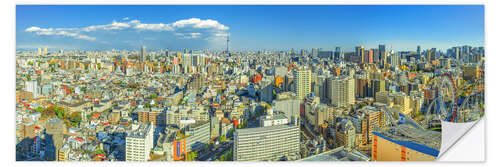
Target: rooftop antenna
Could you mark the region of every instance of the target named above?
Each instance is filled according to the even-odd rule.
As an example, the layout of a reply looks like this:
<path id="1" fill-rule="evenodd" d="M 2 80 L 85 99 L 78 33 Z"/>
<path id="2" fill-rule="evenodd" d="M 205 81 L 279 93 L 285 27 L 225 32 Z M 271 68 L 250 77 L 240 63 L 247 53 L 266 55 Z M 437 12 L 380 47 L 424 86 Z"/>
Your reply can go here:
<path id="1" fill-rule="evenodd" d="M 229 52 L 229 35 L 227 36 L 226 45 L 226 51 L 228 55 L 230 55 Z"/>

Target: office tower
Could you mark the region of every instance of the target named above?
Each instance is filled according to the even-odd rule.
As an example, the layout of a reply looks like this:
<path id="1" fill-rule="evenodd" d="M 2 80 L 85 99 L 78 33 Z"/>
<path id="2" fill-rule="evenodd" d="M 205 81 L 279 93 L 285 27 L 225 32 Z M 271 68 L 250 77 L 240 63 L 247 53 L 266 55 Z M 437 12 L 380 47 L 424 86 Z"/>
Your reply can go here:
<path id="1" fill-rule="evenodd" d="M 300 54 L 302 58 L 305 57 L 305 51 L 306 50 L 302 49 L 300 50 Z"/>
<path id="2" fill-rule="evenodd" d="M 416 52 L 418 57 L 422 56 L 421 55 L 421 51 L 422 53 L 421 48 L 421 47 L 419 44 L 417 47 L 417 51 Z"/>
<path id="3" fill-rule="evenodd" d="M 318 53 L 318 57 L 321 58 L 328 59 L 332 59 L 333 57 L 333 51 L 319 51 Z"/>
<path id="4" fill-rule="evenodd" d="M 343 53 L 340 47 L 336 47 L 335 50 L 334 55 L 334 59 L 336 62 L 340 61 L 344 61 L 344 58 Z"/>
<path id="5" fill-rule="evenodd" d="M 310 56 L 315 57 L 316 57 L 318 53 L 318 49 L 317 48 L 313 48 L 311 53 L 313 54 Z"/>
<path id="6" fill-rule="evenodd" d="M 140 60 L 143 61 L 144 61 L 144 59 L 147 55 L 146 47 L 144 46 L 142 46 L 141 49 L 140 56 Z"/>
<path id="7" fill-rule="evenodd" d="M 364 47 L 362 46 L 356 46 L 355 49 L 355 55 L 359 61 L 360 65 L 362 63 L 364 63 Z"/>
<path id="8" fill-rule="evenodd" d="M 45 47 L 43 51 L 43 54 L 44 56 L 47 55 L 47 47 Z"/>
<path id="9" fill-rule="evenodd" d="M 39 89 L 38 82 L 37 80 L 33 80 L 29 81 L 25 81 L 25 91 L 30 92 L 33 94 L 33 98 L 37 98 L 38 97 L 40 93 Z"/>
<path id="10" fill-rule="evenodd" d="M 399 67 L 399 66 L 401 63 L 401 57 L 400 52 L 396 52 L 398 53 L 391 54 L 390 57 L 390 63 L 392 67 Z"/>
<path id="11" fill-rule="evenodd" d="M 152 123 L 146 123 L 148 124 L 140 123 L 138 124 L 132 124 L 132 128 L 131 130 L 127 132 L 126 141 L 126 161 L 145 161 L 149 160 L 149 158 L 150 152 L 153 147 L 153 132 L 153 127 Z"/>
<path id="12" fill-rule="evenodd" d="M 193 63 L 193 56 L 190 54 L 182 54 L 182 66 L 185 73 L 188 73 L 192 70 L 190 70 Z"/>
<path id="13" fill-rule="evenodd" d="M 436 59 L 436 55 L 437 53 L 436 48 L 432 48 L 429 50 L 427 50 L 426 56 L 427 54 L 426 60 L 429 62 L 431 62 L 435 60 Z"/>
<path id="14" fill-rule="evenodd" d="M 331 104 L 334 106 L 338 107 L 342 107 L 354 104 L 355 96 L 355 83 L 353 77 L 342 76 L 340 77 L 333 77 L 329 79 L 328 80 L 328 90 L 327 88 L 328 93 L 327 94 Z"/>
<path id="15" fill-rule="evenodd" d="M 373 63 L 377 64 L 381 63 L 380 62 L 381 57 L 380 59 L 380 53 L 379 49 L 372 49 L 373 51 Z"/>
<path id="16" fill-rule="evenodd" d="M 373 59 L 374 55 L 374 50 L 373 49 L 368 51 L 367 59 L 367 63 L 369 64 L 373 64 L 374 60 L 373 61 L 374 57 Z"/>
<path id="17" fill-rule="evenodd" d="M 381 64 L 385 64 L 387 52 L 386 51 L 386 46 L 381 44 L 380 46 L 379 44 L 379 57 L 380 55 L 379 59 Z"/>
<path id="18" fill-rule="evenodd" d="M 355 89 L 356 97 L 363 98 L 368 96 L 369 90 L 369 86 L 370 80 L 368 78 L 364 77 L 356 77 L 355 82 L 356 87 Z"/>
<path id="19" fill-rule="evenodd" d="M 306 67 L 299 67 L 294 73 L 295 89 L 295 93 L 298 99 L 300 100 L 307 96 L 311 91 L 311 70 L 310 70 Z"/>
<path id="20" fill-rule="evenodd" d="M 385 80 L 375 79 L 377 80 L 373 80 L 369 81 L 371 82 L 371 92 L 372 90 L 371 95 L 372 97 L 376 98 L 376 93 L 380 92 L 384 92 L 386 91 L 385 88 Z"/>
<path id="21" fill-rule="evenodd" d="M 280 160 L 283 156 L 290 160 L 295 160 L 300 158 L 299 151 L 300 153 L 300 140 L 299 127 L 292 125 L 276 125 L 278 126 L 273 126 L 253 128 L 237 129 L 234 133 L 233 156 L 233 161 L 255 161 Z"/>
<path id="22" fill-rule="evenodd" d="M 460 58 L 460 52 L 461 48 L 459 47 L 453 47 L 451 51 L 452 51 L 452 54 L 453 58 L 457 59 L 455 60 L 460 60 L 461 56 Z"/>
<path id="23" fill-rule="evenodd" d="M 42 56 L 42 49 L 40 48 L 38 48 L 38 54 L 36 55 L 41 56 Z"/>

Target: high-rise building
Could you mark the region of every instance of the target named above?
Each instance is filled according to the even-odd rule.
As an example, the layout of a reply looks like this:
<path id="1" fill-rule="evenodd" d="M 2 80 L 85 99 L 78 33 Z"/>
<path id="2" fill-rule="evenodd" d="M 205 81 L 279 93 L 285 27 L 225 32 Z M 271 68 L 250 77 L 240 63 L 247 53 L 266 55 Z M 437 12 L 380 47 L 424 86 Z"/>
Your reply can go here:
<path id="1" fill-rule="evenodd" d="M 378 52 L 379 50 L 379 64 L 385 65 L 387 63 L 386 60 L 387 62 L 386 58 L 387 54 L 386 46 L 381 44 L 379 46 Z"/>
<path id="2" fill-rule="evenodd" d="M 356 46 L 355 49 L 355 55 L 359 60 L 360 65 L 362 63 L 364 63 L 364 47 L 362 46 Z"/>
<path id="3" fill-rule="evenodd" d="M 140 123 L 138 124 L 132 124 L 132 128 L 131 130 L 127 132 L 126 141 L 126 161 L 145 161 L 149 160 L 149 158 L 150 152 L 153 147 L 153 139 L 154 141 L 153 134 L 153 124 L 151 123 L 143 124 L 145 123 Z"/>
<path id="4" fill-rule="evenodd" d="M 42 56 L 42 49 L 40 48 L 38 48 L 37 56 L 38 54 L 38 56 Z"/>
<path id="5" fill-rule="evenodd" d="M 189 136 L 186 139 L 186 143 L 187 151 L 195 150 L 201 148 L 203 148 L 210 140 L 210 121 L 198 121 L 196 122 L 188 125 L 188 127 L 186 131 L 186 135 Z"/>
<path id="6" fill-rule="evenodd" d="M 385 86 L 385 80 L 376 79 L 374 80 L 370 80 L 371 84 L 371 96 L 376 98 L 376 93 L 380 92 L 384 92 L 386 91 Z"/>
<path id="7" fill-rule="evenodd" d="M 399 66 L 401 63 L 401 57 L 400 52 L 396 52 L 398 53 L 391 54 L 390 57 L 390 65 L 394 67 L 399 67 Z"/>
<path id="8" fill-rule="evenodd" d="M 416 52 L 418 57 L 420 57 L 422 52 L 421 50 L 421 46 L 419 44 L 417 47 L 417 51 Z"/>
<path id="9" fill-rule="evenodd" d="M 338 146 L 345 146 L 348 148 L 353 148 L 355 147 L 355 143 L 356 135 L 355 128 L 351 121 L 348 119 L 342 119 L 342 121 L 338 122 L 336 125 L 336 131 L 335 135 L 336 141 Z"/>
<path id="10" fill-rule="evenodd" d="M 147 55 L 146 47 L 144 46 L 142 46 L 141 49 L 140 56 L 140 60 L 143 61 L 144 61 L 144 59 Z"/>
<path id="11" fill-rule="evenodd" d="M 336 62 L 341 61 L 345 60 L 344 59 L 343 53 L 340 47 L 336 47 L 335 50 L 334 55 L 334 59 Z"/>
<path id="12" fill-rule="evenodd" d="M 47 54 L 47 47 L 45 47 L 43 51 L 43 55 L 46 56 Z"/>
<path id="13" fill-rule="evenodd" d="M 366 106 L 359 110 L 359 112 L 364 114 L 364 116 L 361 127 L 362 140 L 361 144 L 366 145 L 371 143 L 373 138 L 373 134 L 372 133 L 375 129 L 383 127 L 383 123 L 382 112 L 381 110 L 372 106 Z"/>
<path id="14" fill-rule="evenodd" d="M 328 59 L 332 59 L 333 57 L 333 51 L 319 51 L 318 53 L 318 57 L 321 58 Z"/>
<path id="15" fill-rule="evenodd" d="M 328 78 L 327 84 L 328 98 L 330 99 L 330 103 L 334 106 L 338 107 L 342 107 L 354 104 L 355 100 L 355 82 L 353 78 L 345 76 L 340 76 L 342 77 L 333 77 L 329 79 Z"/>
<path id="16" fill-rule="evenodd" d="M 234 133 L 233 156 L 233 161 L 255 161 L 278 160 L 286 156 L 288 160 L 295 160 L 300 158 L 299 151 L 300 153 L 300 138 L 299 127 L 294 125 L 278 125 L 274 126 L 251 128 L 237 129 Z"/>
<path id="17" fill-rule="evenodd" d="M 30 81 L 26 81 L 25 84 L 25 91 L 30 92 L 33 94 L 33 98 L 37 98 L 39 95 L 40 89 L 38 83 L 38 81 L 36 80 L 32 80 Z"/>
<path id="18" fill-rule="evenodd" d="M 374 50 L 373 49 L 368 51 L 367 59 L 367 63 L 369 64 L 373 64 L 374 60 L 373 56 L 374 58 Z"/>
<path id="19" fill-rule="evenodd" d="M 296 94 L 298 99 L 302 99 L 311 93 L 311 70 L 310 70 L 306 67 L 300 67 L 294 72 L 295 90 L 294 89 L 295 93 Z"/>

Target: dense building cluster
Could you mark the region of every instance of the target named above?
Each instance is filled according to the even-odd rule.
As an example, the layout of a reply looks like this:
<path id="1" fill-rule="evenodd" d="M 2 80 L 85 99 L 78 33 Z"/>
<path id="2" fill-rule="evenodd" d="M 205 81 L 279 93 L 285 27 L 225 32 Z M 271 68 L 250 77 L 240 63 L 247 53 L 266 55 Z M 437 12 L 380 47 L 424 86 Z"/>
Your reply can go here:
<path id="1" fill-rule="evenodd" d="M 454 47 L 444 51 L 433 48 L 424 50 L 419 45 L 415 51 L 395 51 L 382 44 L 372 50 L 359 45 L 352 51 L 344 51 L 340 46 L 331 51 L 318 48 L 280 51 L 232 51 L 190 50 L 174 51 L 164 50 L 148 51 L 144 45 L 136 51 L 119 50 L 97 51 L 57 51 L 39 48 L 34 51 L 16 51 L 16 159 L 20 161 L 233 161 L 324 160 L 347 161 L 392 160 L 430 160 L 436 158 L 440 148 L 440 127 L 439 118 L 466 122 L 480 117 L 484 108 L 484 48 L 467 46 Z M 455 112 L 450 114 L 443 112 L 441 104 Z M 473 98 L 481 98 L 473 103 L 468 101 Z"/>

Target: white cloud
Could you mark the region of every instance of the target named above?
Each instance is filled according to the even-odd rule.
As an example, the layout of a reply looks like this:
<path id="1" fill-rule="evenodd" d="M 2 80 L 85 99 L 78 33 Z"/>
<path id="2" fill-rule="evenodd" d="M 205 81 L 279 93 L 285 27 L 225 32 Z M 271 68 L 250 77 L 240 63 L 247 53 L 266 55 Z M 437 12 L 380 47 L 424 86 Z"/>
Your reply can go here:
<path id="1" fill-rule="evenodd" d="M 109 24 L 97 25 L 91 25 L 86 27 L 76 28 L 50 28 L 30 27 L 25 30 L 27 32 L 32 32 L 38 35 L 55 35 L 71 37 L 77 39 L 83 39 L 92 41 L 97 39 L 80 33 L 89 33 L 97 31 L 107 31 L 118 32 L 119 30 L 130 29 L 134 29 L 140 31 L 152 31 L 159 32 L 163 31 L 172 32 L 173 34 L 181 39 L 194 39 L 204 37 L 203 39 L 210 39 L 214 38 L 225 37 L 230 34 L 225 32 L 230 28 L 214 20 L 208 19 L 204 20 L 197 18 L 193 18 L 176 21 L 172 23 L 156 23 L 152 24 L 146 23 L 142 23 L 138 20 L 134 20 L 126 21 L 130 18 L 124 17 L 122 22 L 113 21 Z"/>
<path id="2" fill-rule="evenodd" d="M 76 39 L 81 39 L 88 40 L 92 41 L 96 39 L 95 37 L 91 37 L 86 35 L 82 35 L 77 32 L 70 32 L 66 31 L 63 29 L 56 29 L 50 28 L 46 29 L 37 27 L 30 27 L 25 30 L 27 32 L 34 32 L 38 35 L 44 35 L 51 36 L 49 35 L 63 36 L 72 37 Z"/>
<path id="3" fill-rule="evenodd" d="M 190 18 L 192 19 L 181 20 L 174 22 L 172 25 L 177 28 L 182 28 L 186 27 L 191 26 L 195 28 L 207 28 L 205 29 L 213 28 L 220 31 L 228 30 L 229 28 L 226 26 L 222 24 L 221 24 L 217 21 L 209 19 L 205 20 L 202 20 L 198 18 Z"/>
<path id="4" fill-rule="evenodd" d="M 203 33 L 196 32 L 192 33 L 175 33 L 173 34 L 177 36 L 181 38 L 179 39 L 193 39 L 200 38 L 202 34 Z"/>
<path id="5" fill-rule="evenodd" d="M 158 23 L 160 24 L 147 24 L 137 23 L 134 27 L 135 29 L 142 30 L 160 31 L 173 31 L 174 29 L 168 24 Z"/>
<path id="6" fill-rule="evenodd" d="M 35 32 L 40 30 L 40 27 L 30 27 L 25 30 L 28 32 Z"/>

